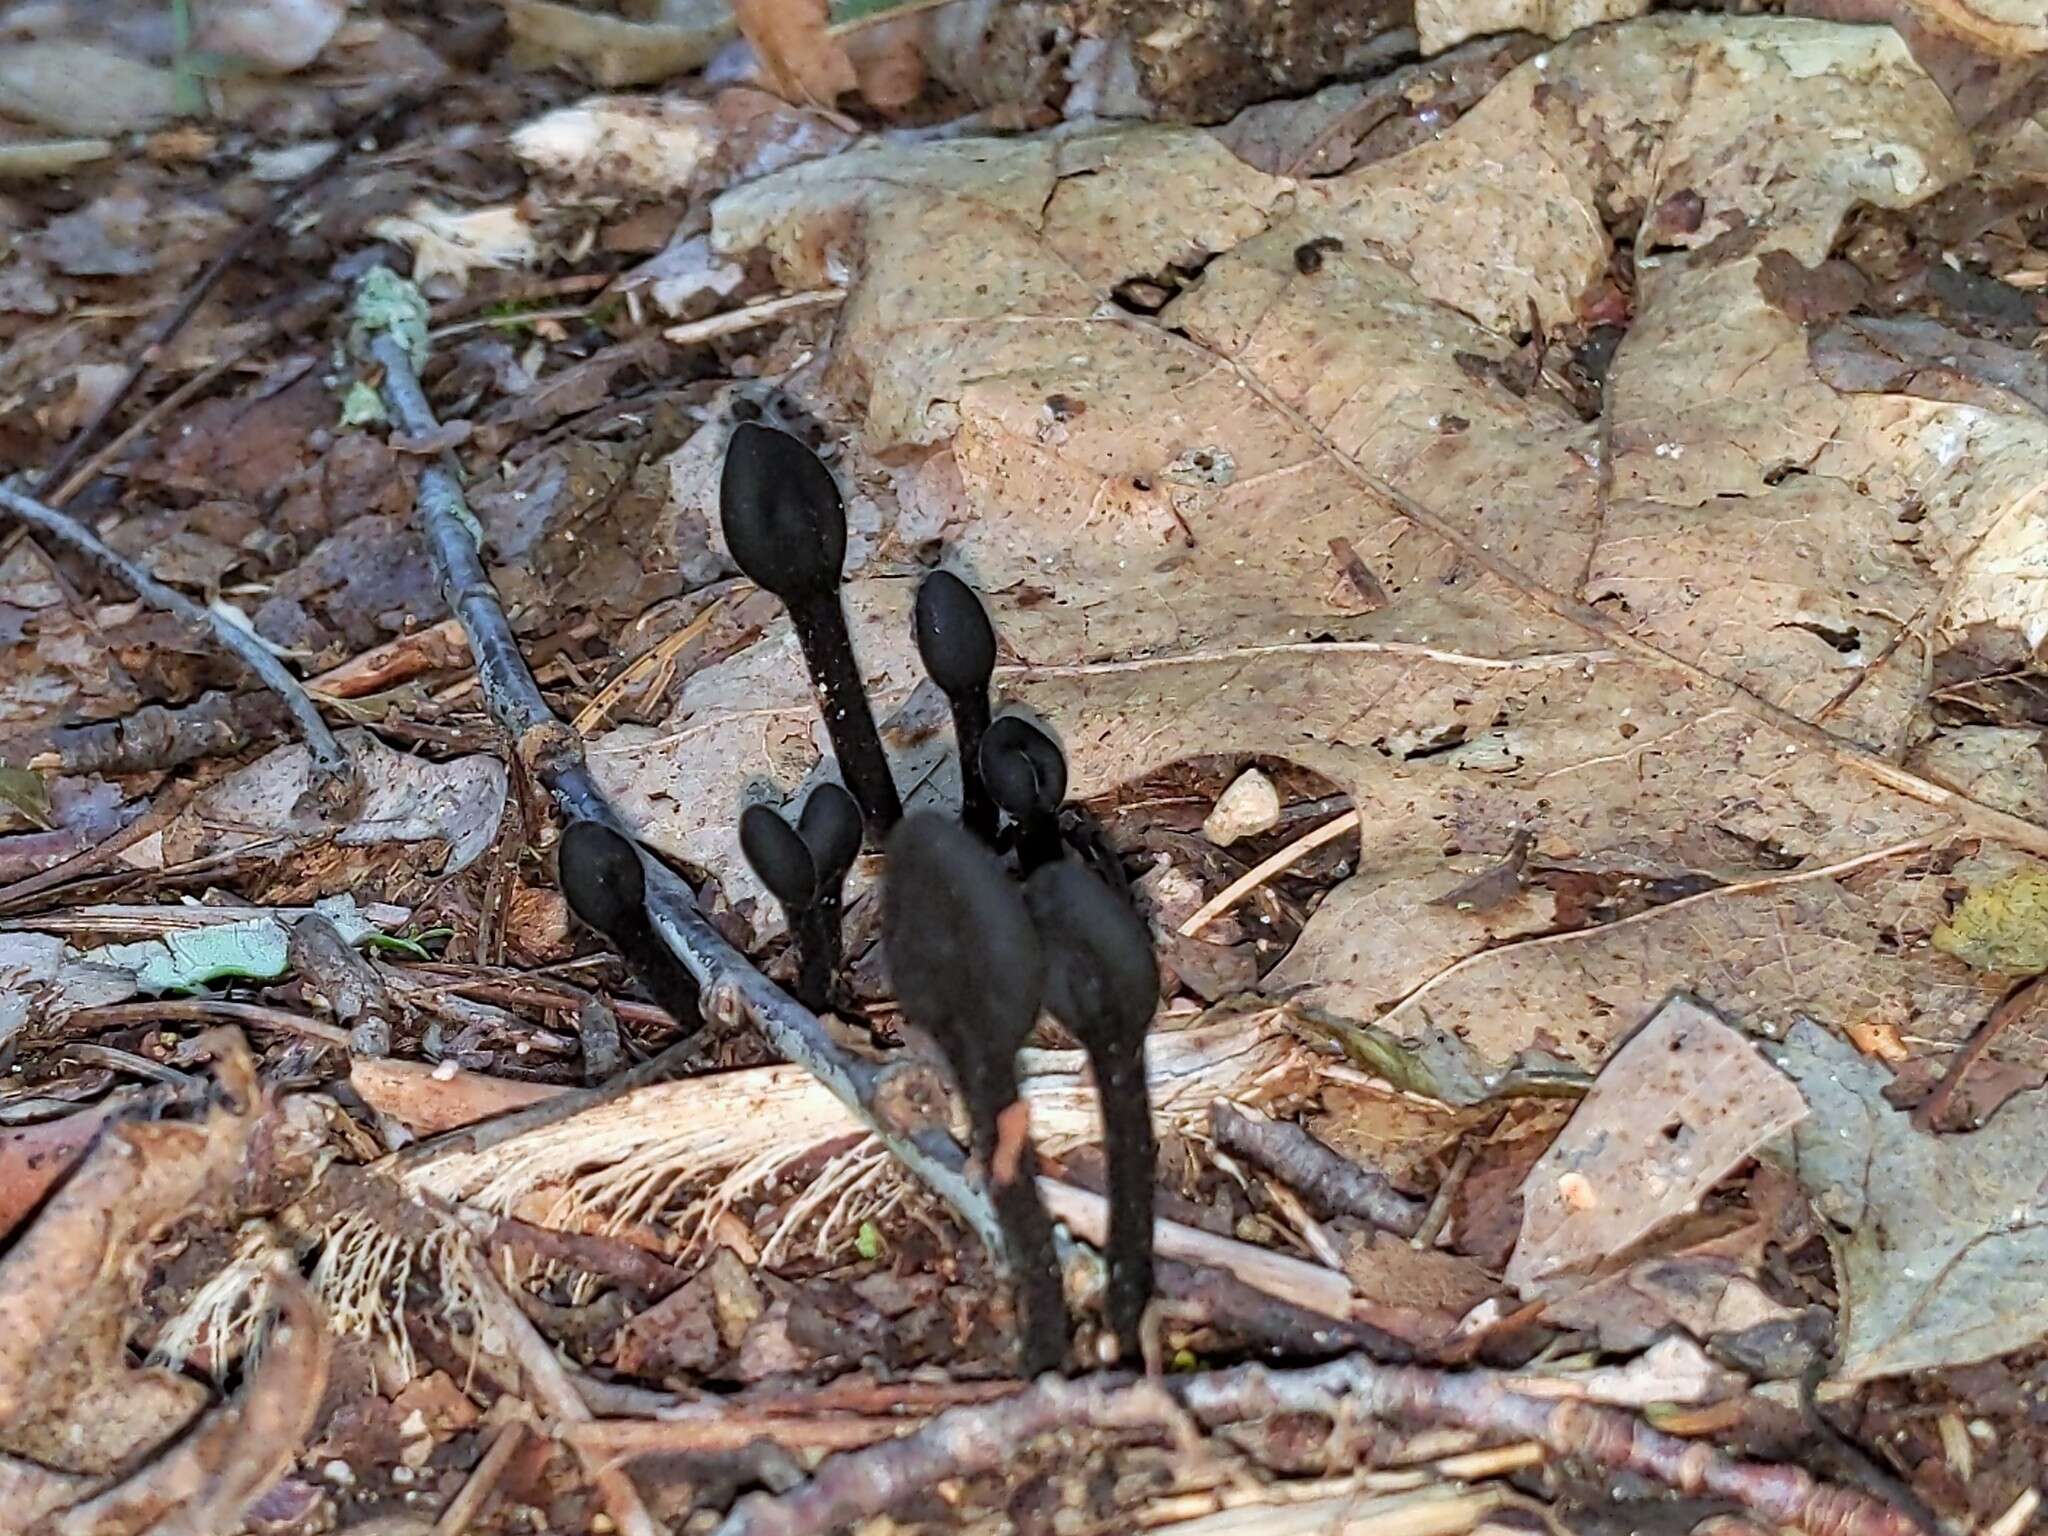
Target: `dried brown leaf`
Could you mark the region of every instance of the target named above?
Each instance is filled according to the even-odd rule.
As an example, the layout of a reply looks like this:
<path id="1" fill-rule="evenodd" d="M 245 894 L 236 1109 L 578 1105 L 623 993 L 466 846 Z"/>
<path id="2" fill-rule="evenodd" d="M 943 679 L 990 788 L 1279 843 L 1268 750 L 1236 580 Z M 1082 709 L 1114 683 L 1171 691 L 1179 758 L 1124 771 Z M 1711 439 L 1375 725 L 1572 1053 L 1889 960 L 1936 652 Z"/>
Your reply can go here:
<path id="1" fill-rule="evenodd" d="M 845 47 L 829 32 L 829 0 L 733 0 L 733 15 L 741 32 L 753 46 L 772 89 L 786 100 L 829 108 L 860 83 Z"/>

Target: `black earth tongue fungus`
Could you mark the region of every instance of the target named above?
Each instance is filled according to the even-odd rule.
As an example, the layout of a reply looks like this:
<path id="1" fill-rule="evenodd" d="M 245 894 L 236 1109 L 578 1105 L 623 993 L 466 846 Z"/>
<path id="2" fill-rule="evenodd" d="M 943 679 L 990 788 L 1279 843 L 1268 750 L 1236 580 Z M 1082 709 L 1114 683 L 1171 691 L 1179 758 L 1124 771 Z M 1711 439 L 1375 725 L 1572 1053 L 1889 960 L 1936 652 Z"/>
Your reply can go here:
<path id="1" fill-rule="evenodd" d="M 1106 1312 L 1124 1360 L 1139 1359 L 1142 1315 L 1153 1294 L 1153 1217 L 1157 1151 L 1145 1069 L 1144 1041 L 1158 1004 L 1159 972 L 1150 930 L 1127 902 L 1078 862 L 1066 860 L 1036 869 L 1025 885 L 1025 899 L 1041 940 L 1045 1007 L 1081 1041 L 1092 1062 L 1099 1093 L 1108 1168 L 1110 1218 L 1106 1254 L 1109 1276 Z"/>
<path id="2" fill-rule="evenodd" d="M 815 1012 L 826 1006 L 831 974 L 817 940 L 815 917 L 821 882 L 814 856 L 801 834 L 769 806 L 758 804 L 745 807 L 740 820 L 740 842 L 746 861 L 782 907 L 796 948 L 797 978 L 791 990 L 798 1000 Z"/>
<path id="3" fill-rule="evenodd" d="M 810 912 L 814 931 L 803 954 L 806 962 L 814 949 L 820 959 L 816 962 L 828 1001 L 836 988 L 843 951 L 842 912 L 844 882 L 861 849 L 863 826 L 858 806 L 848 792 L 838 784 L 826 783 L 815 789 L 806 802 L 798 822 L 798 832 L 810 852 L 817 877 L 816 897 Z"/>
<path id="4" fill-rule="evenodd" d="M 1016 1058 L 1038 1015 L 1042 980 L 1039 938 L 1020 891 L 995 855 L 960 825 L 931 812 L 908 816 L 888 841 L 884 873 L 883 939 L 889 974 L 905 1017 L 935 1040 L 949 1060 L 968 1108 L 973 1152 L 985 1171 L 1008 1253 L 1003 1256 L 1016 1294 L 1020 1364 L 1032 1376 L 1057 1367 L 1065 1356 L 1068 1320 L 1050 1220 L 1035 1185 L 1036 1162 L 1018 1086 Z"/>
<path id="5" fill-rule="evenodd" d="M 632 840 L 599 821 L 577 820 L 565 828 L 558 850 L 559 884 L 574 915 L 611 942 L 650 997 L 690 1033 L 701 1027 L 700 989 L 695 979 L 655 933 L 645 905 L 645 877 L 639 849 Z"/>
<path id="6" fill-rule="evenodd" d="M 869 839 L 879 844 L 902 816 L 901 801 L 884 754 L 839 597 L 846 544 L 846 522 L 839 490 L 828 468 L 809 447 L 791 435 L 757 423 L 741 423 L 729 441 L 721 478 L 721 517 L 728 548 L 743 574 L 786 604 L 842 774 L 861 811 Z"/>
<path id="7" fill-rule="evenodd" d="M 1065 758 L 1055 741 L 1024 718 L 1013 714 L 994 719 L 983 736 L 980 751 L 981 772 L 992 799 L 1012 821 L 1020 867 L 1027 876 L 1037 868 L 1057 862 L 1063 854 L 1057 814 L 1065 796 L 1067 778 Z"/>
<path id="8" fill-rule="evenodd" d="M 980 745 L 990 723 L 989 687 L 996 659 L 996 633 L 979 598 L 963 580 L 944 570 L 932 572 L 920 585 L 915 606 L 915 637 L 926 672 L 947 697 L 954 723 L 962 785 L 962 823 L 985 842 L 993 844 L 997 827 L 997 810 L 981 775 Z"/>

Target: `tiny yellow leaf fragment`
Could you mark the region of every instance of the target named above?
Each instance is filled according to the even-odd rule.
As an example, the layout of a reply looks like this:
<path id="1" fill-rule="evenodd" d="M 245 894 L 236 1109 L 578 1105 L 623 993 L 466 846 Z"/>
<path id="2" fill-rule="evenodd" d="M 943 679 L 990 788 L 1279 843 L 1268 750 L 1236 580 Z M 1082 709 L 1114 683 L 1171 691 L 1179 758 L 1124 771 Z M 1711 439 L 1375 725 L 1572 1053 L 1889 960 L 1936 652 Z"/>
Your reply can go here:
<path id="1" fill-rule="evenodd" d="M 2048 969 L 2048 870 L 2027 870 L 1997 883 L 1970 892 L 1948 921 L 1937 927 L 1931 939 L 1935 948 L 1981 970 L 2016 976 L 2035 975 Z"/>

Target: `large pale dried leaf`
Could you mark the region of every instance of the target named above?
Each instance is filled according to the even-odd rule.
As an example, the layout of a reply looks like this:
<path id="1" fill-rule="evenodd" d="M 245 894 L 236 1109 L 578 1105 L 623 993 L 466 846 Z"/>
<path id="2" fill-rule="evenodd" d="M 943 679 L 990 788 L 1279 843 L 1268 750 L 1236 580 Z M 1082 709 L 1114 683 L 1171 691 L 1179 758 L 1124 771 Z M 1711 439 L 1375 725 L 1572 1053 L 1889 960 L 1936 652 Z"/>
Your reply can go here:
<path id="1" fill-rule="evenodd" d="M 1835 1374 L 1850 1381 L 1978 1361 L 2029 1347 L 2048 1333 L 2048 1197 L 2042 1190 L 2040 1149 L 2048 1132 L 2048 1089 L 2016 1094 L 1982 1130 L 1963 1137 L 1922 1133 L 1883 1097 L 1891 1074 L 1814 1024 L 1801 1023 L 1774 1054 L 1799 1085 L 1813 1113 L 1794 1133 L 1784 1157 L 1833 1229 L 1846 1331 Z"/>
<path id="2" fill-rule="evenodd" d="M 1587 1273 L 1687 1210 L 1729 1171 L 1805 1116 L 1806 1107 L 1794 1085 L 1762 1059 L 1752 1042 L 1690 997 L 1674 997 L 1614 1054 L 1566 1127 L 1531 1171 L 1525 1184 L 1523 1228 L 1504 1278 L 1527 1298 L 1576 1287 Z"/>
<path id="3" fill-rule="evenodd" d="M 791 382 L 821 414 L 851 413 L 852 631 L 913 801 L 943 793 L 944 711 L 918 681 L 901 560 L 934 541 L 987 594 L 1016 661 L 997 682 L 1064 733 L 1077 792 L 1095 793 L 1190 755 L 1271 754 L 1317 769 L 1353 796 L 1361 814 L 1358 878 L 1331 894 L 1268 984 L 1326 1012 L 1502 1060 L 1534 1045 L 1588 1066 L 1674 988 L 1778 1027 L 1802 1011 L 1949 1039 L 1984 999 L 1982 977 L 1897 935 L 1902 911 L 1924 937 L 1935 920 L 1911 854 L 1962 829 L 1954 810 L 1847 744 L 1897 752 L 1920 732 L 1918 623 L 1939 645 L 1984 624 L 2024 639 L 2045 611 L 2022 562 L 2048 535 L 2038 498 L 2048 421 L 1908 396 L 1838 393 L 1816 375 L 1804 330 L 1763 299 L 1757 272 L 1773 251 L 1818 264 L 1853 205 L 1905 206 L 1966 173 L 1970 150 L 1944 99 L 1886 30 L 1688 14 L 1576 36 L 1516 70 L 1432 142 L 1350 173 L 1303 182 L 1254 170 L 1203 132 L 1161 129 L 865 148 L 728 192 L 714 207 L 713 249 L 735 260 L 764 252 L 792 288 L 849 282 L 825 368 Z M 692 675 L 663 726 L 616 731 L 593 744 L 593 763 L 659 843 L 752 896 L 731 829 L 750 773 L 797 785 L 815 772 L 823 742 L 793 644 L 779 626 L 750 651 Z M 1546 386 L 1512 393 L 1519 327 L 1568 322 L 1610 269 L 1610 229 L 1637 227 L 1638 312 L 1607 379 L 1608 420 L 1589 424 Z M 1549 936 L 1561 913 L 1543 870 L 1724 888 L 1610 928 Z M 1530 887 L 1483 912 L 1436 902 L 1507 853 L 1526 830 Z M 673 515 L 705 519 L 719 442 L 704 433 L 677 456 Z M 1181 291 L 1155 319 L 1117 304 L 1130 283 Z M 1632 644 L 1618 650 L 1577 604 L 1590 601 Z M 1837 746 L 1775 710 L 1835 731 Z M 1421 505 L 1390 503 L 1375 476 Z"/>

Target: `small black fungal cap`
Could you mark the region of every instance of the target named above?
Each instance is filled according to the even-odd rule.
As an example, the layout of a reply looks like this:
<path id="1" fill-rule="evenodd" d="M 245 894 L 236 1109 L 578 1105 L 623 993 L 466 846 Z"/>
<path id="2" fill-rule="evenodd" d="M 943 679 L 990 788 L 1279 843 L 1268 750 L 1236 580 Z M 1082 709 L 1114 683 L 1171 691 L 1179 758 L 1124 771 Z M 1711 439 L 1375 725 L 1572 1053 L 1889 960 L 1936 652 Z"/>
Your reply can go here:
<path id="1" fill-rule="evenodd" d="M 995 666 L 996 633 L 979 598 L 965 582 L 951 572 L 940 570 L 927 575 L 919 587 L 915 608 L 915 638 L 926 672 L 948 697 L 985 694 Z"/>
<path id="2" fill-rule="evenodd" d="M 1045 978 L 1044 997 L 1047 1008 L 1083 1038 L 1099 1033 L 1126 1042 L 1143 1037 L 1158 1004 L 1159 971 L 1151 934 L 1142 919 L 1097 876 L 1073 860 L 1062 860 L 1036 869 L 1025 884 L 1025 900 L 1040 934 Z"/>
<path id="3" fill-rule="evenodd" d="M 730 439 L 723 466 L 720 491 L 723 532 L 734 561 L 749 579 L 789 604 L 834 593 L 839 587 L 846 549 L 846 522 L 839 489 L 825 463 L 797 437 L 757 423 L 740 423 Z"/>
<path id="4" fill-rule="evenodd" d="M 983 737 L 980 752 L 981 771 L 993 800 L 1014 818 L 1053 812 L 1065 799 L 1067 780 L 1066 760 L 1055 741 L 1020 715 L 1010 714 L 994 719 Z"/>
<path id="5" fill-rule="evenodd" d="M 970 1055 L 992 1059 L 995 1052 L 1015 1053 L 1036 1020 L 1041 989 L 1041 956 L 1038 936 L 1020 892 L 995 855 L 962 826 L 933 812 L 908 815 L 887 840 L 883 897 L 883 939 L 890 977 L 902 1008 L 911 1021 L 937 1038 L 957 1062 Z M 971 1092 L 970 1073 L 962 1071 L 963 1086 Z"/>
<path id="6" fill-rule="evenodd" d="M 809 795 L 799 819 L 798 832 L 811 857 L 820 889 L 838 888 L 857 857 L 862 843 L 863 825 L 858 805 L 847 790 L 835 783 L 822 783 Z"/>
<path id="7" fill-rule="evenodd" d="M 798 912 L 809 907 L 816 898 L 820 882 L 816 864 L 803 838 L 773 808 L 758 803 L 745 808 L 740 819 L 741 849 L 754 873 L 784 907 Z"/>
<path id="8" fill-rule="evenodd" d="M 638 850 L 632 841 L 611 827 L 595 820 L 576 820 L 564 832 L 557 852 L 560 887 L 573 912 L 583 923 L 609 936 L 627 924 L 644 921 L 645 877 Z"/>

